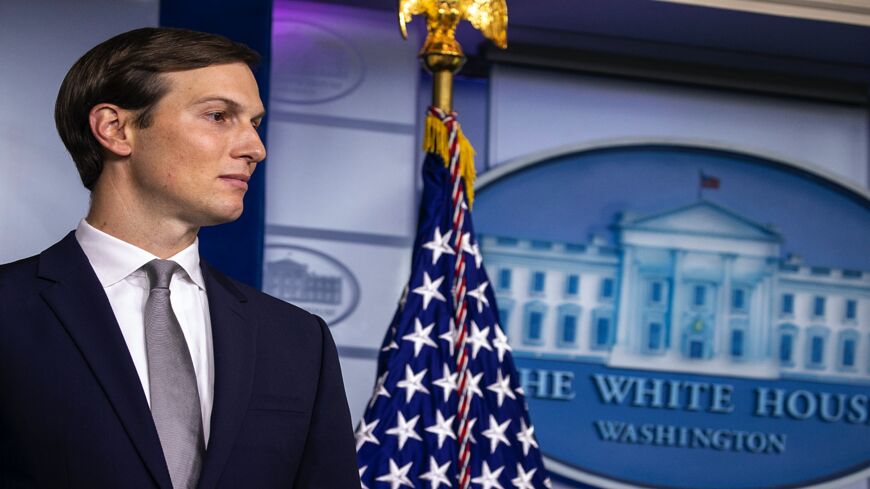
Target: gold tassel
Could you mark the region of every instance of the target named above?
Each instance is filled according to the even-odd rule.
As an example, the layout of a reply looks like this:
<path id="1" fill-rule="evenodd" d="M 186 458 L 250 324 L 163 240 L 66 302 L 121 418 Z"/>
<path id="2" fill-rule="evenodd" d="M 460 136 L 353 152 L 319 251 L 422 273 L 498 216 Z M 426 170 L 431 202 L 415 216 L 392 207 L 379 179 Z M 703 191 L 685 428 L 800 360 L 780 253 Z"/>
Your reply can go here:
<path id="1" fill-rule="evenodd" d="M 459 140 L 460 156 L 459 160 L 460 168 L 465 184 L 469 210 L 472 208 L 474 197 L 474 184 L 476 177 L 476 171 L 474 163 L 475 152 L 472 146 L 462 132 L 460 127 L 458 132 Z"/>
<path id="2" fill-rule="evenodd" d="M 448 144 L 449 134 L 447 126 L 437 117 L 429 113 L 426 117 L 423 148 L 425 152 L 438 154 L 444 162 L 445 166 L 449 166 L 450 157 Z M 460 174 L 464 180 L 466 197 L 468 202 L 469 210 L 472 206 L 474 198 L 474 183 L 476 176 L 474 161 L 475 152 L 472 146 L 463 133 L 460 126 L 457 130 L 459 153 L 459 166 Z"/>

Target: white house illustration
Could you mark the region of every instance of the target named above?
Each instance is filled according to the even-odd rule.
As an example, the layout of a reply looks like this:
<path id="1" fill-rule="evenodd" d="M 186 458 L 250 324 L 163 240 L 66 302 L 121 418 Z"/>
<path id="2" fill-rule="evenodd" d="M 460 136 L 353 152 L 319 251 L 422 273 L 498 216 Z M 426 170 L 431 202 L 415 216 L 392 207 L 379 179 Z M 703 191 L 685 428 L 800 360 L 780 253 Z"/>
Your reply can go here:
<path id="1" fill-rule="evenodd" d="M 584 244 L 483 236 L 480 241 L 497 297 L 502 324 L 517 354 L 569 360 L 604 363 L 608 366 L 762 378 L 807 378 L 840 381 L 870 382 L 870 272 L 804 266 L 795 259 L 781 259 L 782 236 L 772 227 L 759 224 L 711 202 L 701 202 L 650 216 L 620 215 L 615 223 L 616 247 L 609 247 L 600 235 Z"/>

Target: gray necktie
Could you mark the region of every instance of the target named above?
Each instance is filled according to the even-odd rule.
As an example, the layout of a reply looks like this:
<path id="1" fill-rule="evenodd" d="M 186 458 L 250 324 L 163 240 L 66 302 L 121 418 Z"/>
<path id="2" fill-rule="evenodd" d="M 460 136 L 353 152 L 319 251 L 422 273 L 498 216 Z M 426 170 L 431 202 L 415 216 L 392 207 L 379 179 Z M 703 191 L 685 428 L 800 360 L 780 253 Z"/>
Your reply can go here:
<path id="1" fill-rule="evenodd" d="M 201 410 L 195 373 L 189 350 L 182 331 L 171 306 L 169 286 L 173 273 L 180 266 L 172 261 L 155 259 L 143 266 L 150 281 L 150 291 L 145 308 L 144 326 L 149 377 L 151 409 L 174 489 L 195 489 L 199 477 L 204 447 Z"/>

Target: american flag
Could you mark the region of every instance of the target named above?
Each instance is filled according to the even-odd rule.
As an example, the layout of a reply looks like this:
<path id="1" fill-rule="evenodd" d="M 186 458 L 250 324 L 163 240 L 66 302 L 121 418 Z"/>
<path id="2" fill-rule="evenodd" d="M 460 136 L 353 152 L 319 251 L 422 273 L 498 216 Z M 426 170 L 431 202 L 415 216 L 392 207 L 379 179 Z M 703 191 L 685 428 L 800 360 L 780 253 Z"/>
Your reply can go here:
<path id="1" fill-rule="evenodd" d="M 427 123 L 427 155 L 423 165 L 424 187 L 413 254 L 411 275 L 382 345 L 374 391 L 356 431 L 356 443 L 362 487 L 371 489 L 411 487 L 418 488 L 532 489 L 550 486 L 506 337 L 499 325 L 496 303 L 474 234 L 468 203 L 470 191 L 469 174 L 470 154 L 460 159 L 460 151 L 472 151 L 453 116 L 432 107 Z"/>
<path id="2" fill-rule="evenodd" d="M 700 173 L 700 183 L 699 181 L 700 188 L 720 189 L 720 179 L 714 176 L 706 174 L 702 171 Z"/>

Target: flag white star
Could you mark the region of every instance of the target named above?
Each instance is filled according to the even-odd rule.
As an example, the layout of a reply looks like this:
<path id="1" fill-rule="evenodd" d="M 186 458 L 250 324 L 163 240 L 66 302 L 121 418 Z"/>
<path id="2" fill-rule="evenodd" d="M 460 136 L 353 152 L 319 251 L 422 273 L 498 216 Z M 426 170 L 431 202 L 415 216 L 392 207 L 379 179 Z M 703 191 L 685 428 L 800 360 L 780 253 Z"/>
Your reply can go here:
<path id="1" fill-rule="evenodd" d="M 510 375 L 504 376 L 499 368 L 497 371 L 498 380 L 494 383 L 488 386 L 487 389 L 497 394 L 497 404 L 499 408 L 502 406 L 505 396 L 515 400 L 516 399 L 515 395 L 510 386 Z"/>
<path id="2" fill-rule="evenodd" d="M 400 451 L 409 438 L 412 438 L 421 441 L 423 440 L 416 431 L 415 427 L 420 417 L 420 415 L 415 416 L 407 421 L 401 411 L 399 411 L 396 427 L 386 430 L 386 434 L 397 436 Z"/>
<path id="3" fill-rule="evenodd" d="M 362 479 L 362 475 L 363 475 L 367 468 L 367 466 L 364 466 L 359 468 L 359 478 Z M 367 486 L 366 487 L 364 483 L 361 483 L 361 488 L 359 489 L 368 489 Z"/>
<path id="4" fill-rule="evenodd" d="M 502 362 L 504 357 L 505 352 L 513 350 L 508 343 L 508 339 L 499 326 L 495 325 L 494 330 L 496 337 L 492 344 L 497 350 L 498 354 L 499 362 Z"/>
<path id="5" fill-rule="evenodd" d="M 517 463 L 517 477 L 516 477 L 510 481 L 516 489 L 536 489 L 532 483 L 532 479 L 538 468 L 535 468 L 528 472 L 526 472 L 520 463 Z"/>
<path id="6" fill-rule="evenodd" d="M 471 333 L 467 340 L 467 344 L 472 345 L 472 358 L 475 359 L 480 349 L 483 348 L 492 352 L 492 348 L 489 342 L 488 337 L 490 327 L 486 327 L 481 330 L 476 323 L 472 319 L 471 324 Z"/>
<path id="7" fill-rule="evenodd" d="M 499 443 L 503 443 L 509 447 L 510 443 L 505 434 L 506 429 L 512 420 L 508 419 L 503 423 L 499 424 L 493 415 L 489 415 L 489 428 L 481 433 L 486 437 L 489 438 L 490 442 L 491 453 L 494 453 Z"/>
<path id="8" fill-rule="evenodd" d="M 433 384 L 443 389 L 445 401 L 449 399 L 452 391 L 456 391 L 458 387 L 457 383 L 458 373 L 451 373 L 449 366 L 445 363 L 443 366 L 443 375 L 440 379 L 433 381 Z"/>
<path id="9" fill-rule="evenodd" d="M 470 393 L 474 396 L 484 397 L 483 393 L 480 388 L 479 384 L 484 374 L 482 372 L 476 375 L 472 375 L 469 370 L 467 373 L 467 388 Z"/>
<path id="10" fill-rule="evenodd" d="M 423 298 L 423 310 L 427 309 L 430 302 L 434 298 L 443 302 L 446 300 L 439 290 L 438 290 L 445 277 L 438 277 L 433 281 L 429 276 L 427 272 L 424 271 L 423 284 L 413 289 L 413 292 L 422 296 Z"/>
<path id="11" fill-rule="evenodd" d="M 527 456 L 530 447 L 538 448 L 538 445 L 534 437 L 534 426 L 526 426 L 524 419 L 520 418 L 521 425 L 521 429 L 518 431 L 516 436 L 517 440 L 521 442 L 523 446 L 523 452 L 524 456 Z"/>
<path id="12" fill-rule="evenodd" d="M 390 329 L 389 335 L 390 341 L 386 346 L 382 347 L 381 351 L 385 352 L 392 349 L 398 349 L 398 345 L 395 340 L 395 337 L 397 333 L 396 325 L 392 325 Z"/>
<path id="13" fill-rule="evenodd" d="M 478 442 L 474 436 L 474 427 L 477 421 L 477 418 L 469 418 L 465 431 L 468 435 L 469 440 L 472 444 L 476 444 Z M 457 436 L 461 435 L 462 426 L 460 421 L 460 426 L 458 427 Z"/>
<path id="14" fill-rule="evenodd" d="M 469 433 L 469 438 L 472 444 L 476 444 L 478 442 L 477 441 L 473 434 L 473 429 L 477 421 L 477 418 L 470 418 L 468 422 L 467 429 L 468 435 Z"/>
<path id="15" fill-rule="evenodd" d="M 435 227 L 433 240 L 423 244 L 423 248 L 432 250 L 432 264 L 435 265 L 442 254 L 447 254 L 454 255 L 455 253 L 449 244 L 450 238 L 452 234 L 452 229 L 442 236 L 440 228 Z"/>
<path id="16" fill-rule="evenodd" d="M 552 489 L 552 485 L 551 481 L 549 477 L 546 477 L 544 481 L 544 486 L 548 489 Z"/>
<path id="17" fill-rule="evenodd" d="M 409 487 L 414 487 L 407 475 L 413 463 L 414 462 L 409 462 L 404 466 L 400 468 L 397 465 L 391 458 L 389 461 L 389 473 L 378 477 L 376 480 L 390 483 L 391 489 L 397 489 L 402 486 L 405 485 Z"/>
<path id="18" fill-rule="evenodd" d="M 482 261 L 482 257 L 478 243 L 474 243 L 472 246 L 472 255 L 474 256 L 476 267 L 478 270 L 481 266 Z"/>
<path id="19" fill-rule="evenodd" d="M 476 268 L 480 268 L 482 260 L 482 257 L 478 243 L 472 243 L 471 233 L 465 233 L 463 237 L 462 247 L 462 251 L 466 252 L 472 255 L 474 258 Z"/>
<path id="20" fill-rule="evenodd" d="M 449 330 L 442 334 L 438 337 L 448 342 L 449 348 L 449 353 L 452 358 L 454 355 L 454 349 L 458 331 L 452 318 L 449 318 Z"/>
<path id="21" fill-rule="evenodd" d="M 385 387 L 385 383 L 389 372 L 387 371 L 382 374 L 379 378 L 373 390 L 373 394 L 369 403 L 369 408 L 371 408 L 375 403 L 380 396 L 384 396 L 390 398 L 391 396 Z"/>
<path id="22" fill-rule="evenodd" d="M 356 450 L 358 451 L 366 442 L 370 442 L 374 444 L 379 444 L 379 440 L 373 435 L 373 431 L 380 421 L 376 419 L 370 423 L 366 424 L 364 419 L 361 420 L 355 433 L 356 443 Z"/>
<path id="23" fill-rule="evenodd" d="M 444 465 L 439 465 L 434 457 L 430 456 L 430 471 L 420 475 L 420 479 L 422 479 L 430 481 L 431 489 L 438 489 L 442 483 L 449 488 L 452 484 L 446 474 L 446 472 L 451 462 L 447 461 Z"/>
<path id="24" fill-rule="evenodd" d="M 472 236 L 470 232 L 466 232 L 462 234 L 461 249 L 463 252 L 472 253 Z"/>
<path id="25" fill-rule="evenodd" d="M 414 342 L 414 357 L 416 358 L 422 349 L 424 345 L 429 346 L 434 348 L 437 347 L 436 343 L 431 339 L 430 334 L 432 330 L 435 326 L 434 322 L 424 328 L 419 318 L 415 318 L 415 325 L 414 332 L 403 336 L 403 340 Z"/>
<path id="26" fill-rule="evenodd" d="M 401 388 L 406 390 L 406 403 L 410 402 L 416 392 L 422 392 L 426 394 L 430 393 L 426 387 L 422 385 L 422 380 L 428 369 L 424 369 L 418 373 L 414 373 L 410 365 L 405 365 L 405 378 L 397 383 L 397 388 Z"/>
<path id="27" fill-rule="evenodd" d="M 435 424 L 425 428 L 425 431 L 435 434 L 438 438 L 438 448 L 441 449 L 444 441 L 448 437 L 455 440 L 456 436 L 453 431 L 452 425 L 455 415 L 450 417 L 445 420 L 440 411 L 436 411 L 436 415 L 437 419 Z"/>
<path id="28" fill-rule="evenodd" d="M 485 291 L 489 284 L 489 281 L 484 281 L 475 289 L 468 292 L 467 295 L 472 297 L 476 300 L 478 313 L 482 313 L 484 305 L 488 307 L 490 305 L 485 295 Z"/>
<path id="29" fill-rule="evenodd" d="M 495 488 L 500 489 L 504 489 L 499 482 L 498 478 L 504 469 L 503 466 L 494 471 L 491 471 L 486 461 L 483 461 L 482 472 L 480 476 L 473 478 L 471 482 L 483 486 L 483 489 L 491 489 Z"/>

